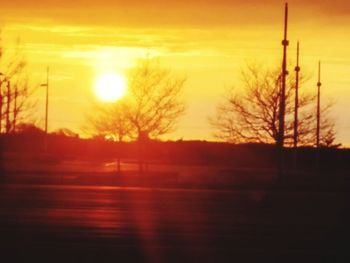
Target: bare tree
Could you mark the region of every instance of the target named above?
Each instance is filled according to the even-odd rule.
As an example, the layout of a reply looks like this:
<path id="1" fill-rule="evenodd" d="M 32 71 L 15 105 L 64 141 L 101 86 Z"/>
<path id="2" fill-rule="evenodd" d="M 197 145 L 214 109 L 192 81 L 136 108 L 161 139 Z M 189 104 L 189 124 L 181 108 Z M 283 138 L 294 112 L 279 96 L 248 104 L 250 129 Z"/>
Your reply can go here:
<path id="1" fill-rule="evenodd" d="M 132 138 L 133 132 L 133 128 L 129 119 L 127 115 L 126 104 L 122 101 L 118 101 L 112 104 L 96 105 L 96 110 L 94 114 L 89 117 L 88 125 L 86 129 L 95 136 L 111 139 L 120 143 L 126 139 Z M 117 171 L 120 172 L 121 168 L 121 159 L 120 154 L 118 154 L 117 163 Z"/>
<path id="2" fill-rule="evenodd" d="M 139 62 L 135 68 L 131 69 L 128 75 L 128 89 L 127 94 L 122 100 L 110 105 L 106 105 L 98 108 L 95 116 L 89 118 L 90 130 L 96 135 L 113 136 L 121 142 L 124 138 L 137 139 L 139 143 L 139 157 L 140 173 L 143 169 L 143 151 L 148 138 L 155 138 L 159 136 L 173 131 L 177 120 L 185 112 L 185 106 L 181 97 L 183 87 L 185 82 L 184 78 L 175 76 L 171 71 L 161 68 L 157 62 L 152 60 L 147 59 Z"/>
<path id="3" fill-rule="evenodd" d="M 116 102 L 111 104 L 96 105 L 96 110 L 92 115 L 88 117 L 88 125 L 85 129 L 90 133 L 91 133 L 95 136 L 100 136 L 114 140 L 120 142 L 132 138 L 133 134 L 133 128 L 129 120 L 127 115 L 127 111 L 125 102 L 121 101 Z"/>
<path id="4" fill-rule="evenodd" d="M 185 78 L 174 76 L 171 71 L 161 68 L 157 62 L 148 59 L 140 61 L 138 65 L 129 72 L 128 95 L 126 99 L 127 109 L 127 115 L 135 130 L 137 137 L 142 133 L 146 133 L 151 137 L 156 137 L 173 131 L 177 120 L 185 112 L 185 107 L 181 97 L 183 87 L 185 82 Z"/>
<path id="5" fill-rule="evenodd" d="M 321 110 L 320 131 L 320 146 L 323 147 L 332 147 L 336 148 L 340 146 L 341 146 L 341 144 L 336 142 L 336 135 L 335 122 L 333 117 L 332 116 L 331 111 L 334 104 L 334 102 L 333 101 L 329 101 L 323 106 L 321 106 Z M 313 143 L 315 142 L 315 136 L 312 137 Z M 315 129 L 317 128 L 314 125 Z M 314 132 L 313 135 L 315 134 Z"/>
<path id="6" fill-rule="evenodd" d="M 276 143 L 278 136 L 278 122 L 280 82 L 280 69 L 272 70 L 264 69 L 258 65 L 254 64 L 250 64 L 242 73 L 242 80 L 243 86 L 241 92 L 237 92 L 234 88 L 230 89 L 224 99 L 223 103 L 218 105 L 215 117 L 210 118 L 210 122 L 216 131 L 215 136 L 226 141 L 233 142 L 253 142 Z M 315 136 L 315 95 L 304 92 L 299 93 L 299 108 L 298 141 L 303 145 L 313 144 Z M 285 125 L 285 143 L 291 145 L 293 141 L 294 114 L 294 100 L 295 78 L 289 74 L 287 79 L 286 92 Z M 324 135 L 334 134 L 334 121 L 330 117 L 323 113 L 324 118 L 322 130 Z M 324 113 L 328 112 L 332 106 L 328 105 L 321 110 Z M 301 83 L 305 80 L 302 76 Z"/>
<path id="7" fill-rule="evenodd" d="M 185 107 L 181 97 L 185 79 L 173 75 L 171 71 L 162 69 L 156 61 L 147 59 L 139 62 L 135 68 L 132 68 L 128 74 L 128 88 L 127 95 L 123 98 L 115 103 L 100 105 L 96 105 L 96 109 L 92 116 L 88 116 L 88 125 L 86 129 L 95 135 L 114 136 L 118 141 L 122 141 L 124 138 L 137 139 L 141 133 L 147 133 L 148 136 L 155 138 L 159 136 L 170 132 L 174 130 L 176 122 L 180 116 L 184 113 Z"/>
<path id="8" fill-rule="evenodd" d="M 16 45 L 15 51 L 11 53 L 5 51 L 0 43 L 0 133 L 7 133 L 16 132 L 16 127 L 18 123 L 22 121 L 27 117 L 28 111 L 33 105 L 29 100 L 29 98 L 33 90 L 30 89 L 27 76 L 25 70 L 26 64 L 19 39 Z M 0 33 L 0 40 L 1 42 L 1 31 Z"/>
<path id="9" fill-rule="evenodd" d="M 154 138 L 173 131 L 177 120 L 185 112 L 185 106 L 181 98 L 182 90 L 185 82 L 185 78 L 174 76 L 172 72 L 161 68 L 157 62 L 147 59 L 140 62 L 129 74 L 129 95 L 126 99 L 128 105 L 129 105 L 127 114 L 130 121 L 135 129 L 139 145 L 139 172 L 143 174 L 144 152 L 149 137 Z"/>

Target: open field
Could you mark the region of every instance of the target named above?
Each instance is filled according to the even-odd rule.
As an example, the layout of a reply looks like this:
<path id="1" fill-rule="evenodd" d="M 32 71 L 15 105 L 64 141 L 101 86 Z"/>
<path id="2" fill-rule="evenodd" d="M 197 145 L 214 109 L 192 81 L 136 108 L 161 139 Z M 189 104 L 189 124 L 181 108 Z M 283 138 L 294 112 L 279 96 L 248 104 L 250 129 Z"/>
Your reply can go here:
<path id="1" fill-rule="evenodd" d="M 147 164 L 143 174 L 139 175 L 139 169 L 137 161 L 132 159 L 123 159 L 121 162 L 121 172 L 117 173 L 117 161 L 114 159 L 110 159 L 98 161 L 82 160 L 53 160 L 49 161 L 41 159 L 17 159 L 11 160 L 11 159 L 4 163 L 6 174 L 0 180 L 5 183 L 26 183 L 43 184 L 80 185 L 101 185 L 120 186 L 124 185 L 133 186 L 190 187 L 201 188 L 228 188 L 238 186 L 260 187 L 265 187 L 271 184 L 277 177 L 276 170 L 260 169 L 234 168 L 229 166 L 209 165 L 186 165 L 164 164 L 157 162 L 151 162 Z"/>

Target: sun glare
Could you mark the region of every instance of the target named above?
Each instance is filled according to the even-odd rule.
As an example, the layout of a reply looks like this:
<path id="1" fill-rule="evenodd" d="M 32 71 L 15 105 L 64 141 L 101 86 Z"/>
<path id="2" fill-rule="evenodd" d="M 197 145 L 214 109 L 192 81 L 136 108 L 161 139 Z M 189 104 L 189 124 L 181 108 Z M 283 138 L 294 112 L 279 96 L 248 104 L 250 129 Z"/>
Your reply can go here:
<path id="1" fill-rule="evenodd" d="M 95 86 L 95 93 L 98 99 L 105 102 L 113 102 L 121 98 L 125 95 L 126 91 L 126 82 L 123 76 L 113 73 L 105 73 L 97 78 Z"/>

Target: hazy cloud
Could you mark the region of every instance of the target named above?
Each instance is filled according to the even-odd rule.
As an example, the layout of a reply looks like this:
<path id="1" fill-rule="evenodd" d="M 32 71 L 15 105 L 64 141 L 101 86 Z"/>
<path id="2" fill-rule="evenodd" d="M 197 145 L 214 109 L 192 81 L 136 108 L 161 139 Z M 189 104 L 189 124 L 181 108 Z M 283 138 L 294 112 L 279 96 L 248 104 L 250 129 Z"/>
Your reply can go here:
<path id="1" fill-rule="evenodd" d="M 5 21 L 20 20 L 28 18 L 43 18 L 54 23 L 87 24 L 122 26 L 211 26 L 237 26 L 280 22 L 283 12 L 284 1 L 278 0 L 252 0 L 248 1 L 238 0 L 179 0 L 175 1 L 153 0 L 131 0 L 127 1 L 119 0 L 102 1 L 88 0 L 67 0 L 53 1 L 31 0 L 13 0 L 2 3 L 0 13 Z M 350 2 L 343 0 L 289 0 L 291 14 L 296 20 L 323 19 L 333 19 L 334 17 L 349 18 L 350 12 Z"/>

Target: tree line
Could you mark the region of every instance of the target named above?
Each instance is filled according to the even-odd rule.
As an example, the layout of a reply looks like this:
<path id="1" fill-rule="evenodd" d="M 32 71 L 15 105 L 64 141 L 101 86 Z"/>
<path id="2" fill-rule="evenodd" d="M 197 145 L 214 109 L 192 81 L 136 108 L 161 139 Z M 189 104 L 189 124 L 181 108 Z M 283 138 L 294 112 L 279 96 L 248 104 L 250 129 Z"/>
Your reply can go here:
<path id="1" fill-rule="evenodd" d="M 1 42 L 1 30 L 0 32 L 0 134 L 6 134 L 15 133 L 18 129 L 19 125 L 24 122 L 27 122 L 29 112 L 33 107 L 35 105 L 28 100 L 33 91 L 29 84 L 29 79 L 26 70 L 26 60 L 22 50 L 20 41 L 18 40 L 12 53 L 4 49 Z"/>
<path id="2" fill-rule="evenodd" d="M 183 93 L 186 81 L 185 77 L 176 75 L 171 70 L 162 68 L 158 61 L 150 59 L 140 60 L 137 65 L 128 72 L 128 91 L 125 97 L 114 103 L 96 105 L 95 109 L 88 118 L 85 130 L 94 136 L 108 137 L 120 142 L 126 140 L 147 140 L 151 138 L 157 138 L 174 130 L 179 119 L 185 112 Z M 241 74 L 241 86 L 230 88 L 223 97 L 223 101 L 217 106 L 217 111 L 213 116 L 209 117 L 209 121 L 214 131 L 214 136 L 219 140 L 234 143 L 276 143 L 278 136 L 278 112 L 280 100 L 280 68 L 269 68 L 256 64 L 248 64 Z M 10 55 L 0 46 L 0 133 L 15 133 L 19 124 L 27 121 L 29 109 L 34 106 L 28 102 L 31 93 L 26 72 L 26 63 L 18 43 L 15 53 Z M 299 101 L 299 109 L 298 140 L 300 145 L 313 145 L 315 140 L 316 118 L 315 103 L 316 95 L 301 89 Z M 292 74 L 287 75 L 285 119 L 285 145 L 292 145 L 293 133 L 293 97 L 295 86 L 295 79 Z M 336 136 L 334 119 L 330 115 L 333 104 L 327 104 L 322 109 L 321 136 L 321 145 L 326 146 L 336 146 L 335 141 Z M 300 82 L 304 84 L 306 77 L 302 76 Z"/>
<path id="3" fill-rule="evenodd" d="M 275 68 L 269 69 L 257 64 L 250 64 L 241 72 L 242 80 L 242 86 L 237 88 L 231 87 L 224 96 L 223 100 L 217 107 L 217 111 L 214 117 L 209 118 L 211 124 L 215 130 L 215 136 L 226 141 L 235 143 L 240 142 L 277 143 L 279 130 L 279 123 L 280 91 L 281 87 L 280 76 L 280 68 Z M 307 78 L 301 75 L 300 79 L 301 87 L 299 95 L 298 114 L 299 112 L 297 137 L 300 146 L 307 146 L 314 145 L 316 140 L 316 92 L 305 91 L 303 84 Z M 286 145 L 291 146 L 293 145 L 295 121 L 294 117 L 295 109 L 294 101 L 295 97 L 296 81 L 294 74 L 288 74 L 286 81 L 285 110 L 285 128 L 284 141 Z M 335 128 L 335 120 L 331 117 L 332 102 L 328 102 L 321 108 L 322 116 L 320 129 L 321 133 L 320 141 L 322 146 L 328 147 L 335 146 L 336 133 Z"/>

